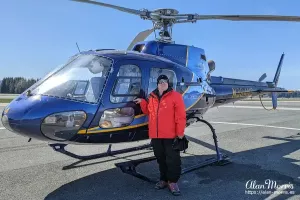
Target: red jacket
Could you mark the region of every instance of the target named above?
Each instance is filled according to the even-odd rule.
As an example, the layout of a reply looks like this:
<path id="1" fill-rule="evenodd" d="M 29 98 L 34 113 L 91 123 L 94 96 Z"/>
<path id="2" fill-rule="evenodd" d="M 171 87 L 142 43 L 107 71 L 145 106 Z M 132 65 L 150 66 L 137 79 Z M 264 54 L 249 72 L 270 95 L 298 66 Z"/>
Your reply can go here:
<path id="1" fill-rule="evenodd" d="M 148 126 L 149 132 L 149 138 L 174 138 L 177 136 L 183 136 L 186 125 L 186 114 L 185 107 L 182 95 L 170 88 L 163 94 L 160 101 L 158 95 L 158 91 L 157 89 L 151 92 L 148 102 L 144 99 L 140 103 L 141 108 L 144 114 L 148 115 L 149 122 Z"/>

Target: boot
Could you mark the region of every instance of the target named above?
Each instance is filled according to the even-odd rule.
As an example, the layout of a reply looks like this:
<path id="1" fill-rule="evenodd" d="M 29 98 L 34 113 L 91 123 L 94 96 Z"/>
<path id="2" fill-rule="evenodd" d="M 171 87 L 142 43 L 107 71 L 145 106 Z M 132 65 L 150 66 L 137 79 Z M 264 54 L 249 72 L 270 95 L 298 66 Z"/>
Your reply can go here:
<path id="1" fill-rule="evenodd" d="M 169 184 L 165 181 L 161 181 L 163 180 L 159 181 L 160 182 L 156 183 L 155 188 L 156 189 L 158 190 L 166 188 L 168 185 Z"/>
<path id="2" fill-rule="evenodd" d="M 177 183 L 173 183 L 169 182 L 168 186 L 170 191 L 173 195 L 177 196 L 181 195 L 179 188 Z"/>

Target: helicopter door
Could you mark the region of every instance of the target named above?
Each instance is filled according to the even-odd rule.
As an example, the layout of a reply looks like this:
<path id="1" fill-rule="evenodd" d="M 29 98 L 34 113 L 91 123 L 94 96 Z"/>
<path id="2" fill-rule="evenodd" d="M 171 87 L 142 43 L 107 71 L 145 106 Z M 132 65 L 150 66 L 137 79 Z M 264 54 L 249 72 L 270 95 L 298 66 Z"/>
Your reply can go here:
<path id="1" fill-rule="evenodd" d="M 112 131 L 116 128 L 121 131 L 124 126 L 125 130 L 130 129 L 129 135 L 125 134 L 118 139 L 130 140 L 130 141 L 134 139 L 131 134 L 135 132 L 136 128 L 142 125 L 144 126 L 146 121 L 146 116 L 143 116 L 140 106 L 133 102 L 134 98 L 145 96 L 145 89 L 147 82 L 147 77 L 145 77 L 145 70 L 148 68 L 149 62 L 145 61 L 133 60 L 123 60 L 115 63 L 114 70 L 109 79 L 108 84 L 105 90 L 105 94 L 103 96 L 103 104 L 100 105 L 99 113 L 101 116 L 95 118 L 96 120 L 100 118 L 100 122 L 98 121 L 100 128 L 111 129 L 107 131 Z M 127 135 L 129 137 L 126 139 Z M 144 129 L 147 130 L 147 127 Z"/>

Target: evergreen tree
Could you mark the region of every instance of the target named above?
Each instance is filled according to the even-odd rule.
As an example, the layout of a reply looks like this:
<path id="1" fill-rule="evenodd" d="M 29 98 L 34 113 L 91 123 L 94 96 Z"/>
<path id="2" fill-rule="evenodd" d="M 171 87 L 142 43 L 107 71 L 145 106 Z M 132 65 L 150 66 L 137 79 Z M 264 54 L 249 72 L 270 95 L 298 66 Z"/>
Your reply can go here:
<path id="1" fill-rule="evenodd" d="M 10 77 L 6 77 L 4 78 L 3 79 L 0 88 L 0 92 L 3 93 L 15 94 L 19 94 L 23 92 L 37 82 L 40 79 L 27 79 L 23 77 L 14 77 L 16 78 Z"/>

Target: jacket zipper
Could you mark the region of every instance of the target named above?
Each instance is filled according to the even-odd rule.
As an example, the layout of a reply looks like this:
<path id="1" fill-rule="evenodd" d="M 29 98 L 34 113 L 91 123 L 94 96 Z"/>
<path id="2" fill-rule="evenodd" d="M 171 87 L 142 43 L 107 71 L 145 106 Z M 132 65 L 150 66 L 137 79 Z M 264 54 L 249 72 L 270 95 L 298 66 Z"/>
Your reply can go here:
<path id="1" fill-rule="evenodd" d="M 157 139 L 158 137 L 158 114 L 160 102 L 159 96 L 158 98 L 158 103 L 157 114 L 157 118 L 156 116 L 157 120 Z M 149 95 L 153 97 L 151 98 L 156 98 L 151 94 Z"/>
<path id="2" fill-rule="evenodd" d="M 160 105 L 160 102 L 163 97 L 162 95 L 160 99 L 158 96 L 158 102 L 157 115 L 157 139 L 158 137 L 158 113 Z M 152 96 L 154 99 L 154 97 L 151 93 L 150 96 Z"/>
<path id="3" fill-rule="evenodd" d="M 160 103 L 160 98 L 158 101 L 157 115 L 157 139 L 158 137 L 158 114 Z"/>

